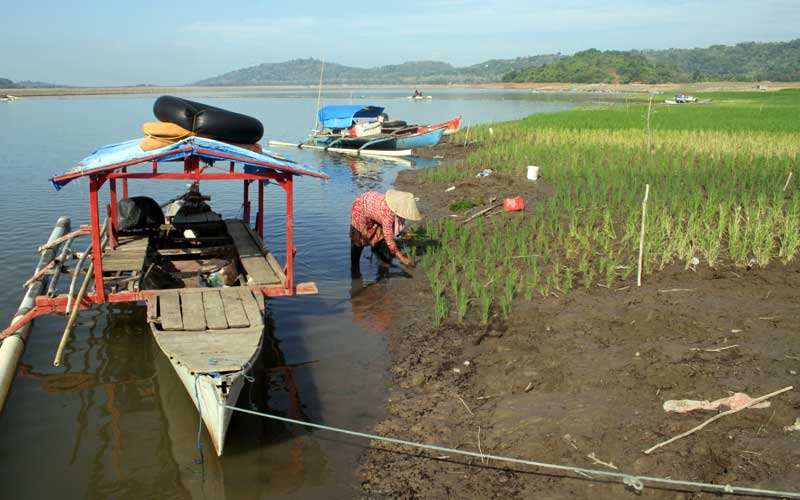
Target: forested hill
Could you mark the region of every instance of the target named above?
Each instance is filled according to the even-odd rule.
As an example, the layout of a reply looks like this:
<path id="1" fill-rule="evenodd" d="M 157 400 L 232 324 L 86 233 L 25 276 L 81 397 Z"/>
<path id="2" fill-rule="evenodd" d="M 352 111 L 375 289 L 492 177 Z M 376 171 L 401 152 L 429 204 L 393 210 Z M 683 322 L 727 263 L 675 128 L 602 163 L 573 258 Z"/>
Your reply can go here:
<path id="1" fill-rule="evenodd" d="M 601 51 L 592 49 L 561 58 L 552 64 L 540 65 L 514 70 L 503 76 L 503 81 L 515 82 L 627 83 L 638 81 L 649 83 L 701 81 L 800 81 L 800 39 L 788 42 L 766 43 L 748 42 L 731 46 L 717 45 L 706 48 L 635 51 Z"/>
<path id="2" fill-rule="evenodd" d="M 560 56 L 556 55 L 541 55 L 537 56 L 503 60 L 497 59 L 470 66 L 457 68 L 447 63 L 434 61 L 417 61 L 371 68 L 361 68 L 326 62 L 324 64 L 323 80 L 326 85 L 349 84 L 435 84 L 497 82 L 508 72 L 528 67 L 532 67 L 557 60 Z M 312 58 L 292 60 L 280 63 L 266 63 L 233 71 L 222 75 L 198 81 L 194 85 L 222 86 L 237 85 L 315 85 L 319 83 L 322 61 Z"/>
<path id="3" fill-rule="evenodd" d="M 44 88 L 67 87 L 63 85 L 59 85 L 51 84 L 46 82 L 30 81 L 23 81 L 15 82 L 9 79 L 0 77 L 0 88 L 10 89 L 19 88 Z"/>
<path id="4" fill-rule="evenodd" d="M 639 53 L 616 51 L 600 51 L 593 48 L 561 59 L 553 63 L 510 72 L 502 80 L 509 82 L 563 82 L 586 83 L 625 83 L 636 82 L 653 83 L 682 80 L 683 76 L 674 66 L 656 62 Z"/>
<path id="5" fill-rule="evenodd" d="M 717 45 L 706 48 L 684 49 L 672 49 L 640 52 L 655 62 L 673 65 L 686 74 L 688 78 L 694 81 L 800 81 L 800 39 L 787 42 L 765 43 L 749 42 L 731 46 Z"/>

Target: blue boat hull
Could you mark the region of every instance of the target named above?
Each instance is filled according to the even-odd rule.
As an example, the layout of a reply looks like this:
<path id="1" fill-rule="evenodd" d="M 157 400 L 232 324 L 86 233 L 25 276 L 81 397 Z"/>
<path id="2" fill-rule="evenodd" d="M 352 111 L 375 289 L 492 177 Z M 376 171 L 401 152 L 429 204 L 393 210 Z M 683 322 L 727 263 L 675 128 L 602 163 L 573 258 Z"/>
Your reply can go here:
<path id="1" fill-rule="evenodd" d="M 400 135 L 397 137 L 396 146 L 399 149 L 408 149 L 433 146 L 439 143 L 445 131 L 445 126 L 431 131 L 406 135 Z"/>

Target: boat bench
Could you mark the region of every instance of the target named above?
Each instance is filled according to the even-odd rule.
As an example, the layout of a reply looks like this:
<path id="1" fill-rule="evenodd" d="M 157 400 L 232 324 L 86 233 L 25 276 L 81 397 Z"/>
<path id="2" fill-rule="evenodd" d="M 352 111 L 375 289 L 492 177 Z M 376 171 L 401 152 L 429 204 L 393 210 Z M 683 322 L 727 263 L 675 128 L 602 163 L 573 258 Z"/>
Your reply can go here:
<path id="1" fill-rule="evenodd" d="M 226 229 L 236 248 L 242 265 L 247 276 L 247 285 L 272 285 L 284 283 L 285 275 L 272 254 L 264 247 L 263 243 L 259 244 L 258 239 L 242 220 L 225 220 Z"/>

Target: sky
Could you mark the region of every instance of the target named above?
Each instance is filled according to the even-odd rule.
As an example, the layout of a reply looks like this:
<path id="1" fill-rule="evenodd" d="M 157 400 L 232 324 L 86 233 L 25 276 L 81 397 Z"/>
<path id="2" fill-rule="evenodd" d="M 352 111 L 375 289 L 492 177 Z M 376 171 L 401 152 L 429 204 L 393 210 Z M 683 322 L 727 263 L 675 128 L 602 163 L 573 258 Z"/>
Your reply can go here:
<path id="1" fill-rule="evenodd" d="M 166 85 L 186 84 L 244 67 L 310 57 L 330 62 L 366 68 L 419 60 L 438 60 L 461 67 L 486 61 L 552 53 L 569 54 L 589 48 L 608 50 L 687 48 L 752 41 L 786 41 L 800 37 L 800 0 L 618 0 L 569 0 L 547 1 L 494 0 L 316 1 L 219 1 L 83 0 L 75 2 L 60 0 L 0 0 L 0 77 L 79 86 L 109 86 L 147 84 Z"/>

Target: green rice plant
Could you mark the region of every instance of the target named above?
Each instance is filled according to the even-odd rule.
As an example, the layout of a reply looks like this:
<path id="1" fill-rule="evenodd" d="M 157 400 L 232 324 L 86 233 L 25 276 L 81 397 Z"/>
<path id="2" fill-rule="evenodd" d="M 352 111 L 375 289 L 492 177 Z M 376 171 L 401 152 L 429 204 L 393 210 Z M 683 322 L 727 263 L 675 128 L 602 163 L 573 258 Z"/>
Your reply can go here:
<path id="1" fill-rule="evenodd" d="M 450 211 L 455 212 L 459 212 L 478 206 L 482 204 L 481 200 L 477 198 L 458 198 L 449 203 L 448 207 Z"/>
<path id="2" fill-rule="evenodd" d="M 487 326 L 490 316 L 490 310 L 492 302 L 492 294 L 488 287 L 481 287 L 478 291 L 478 298 L 480 307 L 481 323 Z"/>
<path id="3" fill-rule="evenodd" d="M 501 311 L 504 319 L 508 320 L 512 308 L 513 300 L 517 285 L 518 274 L 512 269 L 506 276 L 503 291 L 501 295 Z"/>
<path id="4" fill-rule="evenodd" d="M 455 291 L 457 317 L 459 322 L 463 322 L 468 310 L 469 298 L 466 287 L 462 286 Z"/>
<path id="5" fill-rule="evenodd" d="M 436 295 L 435 300 L 434 318 L 433 321 L 434 327 L 439 327 L 441 324 L 447 317 L 449 313 L 449 304 L 447 299 L 444 294 L 439 294 L 441 295 Z"/>
<path id="6" fill-rule="evenodd" d="M 571 290 L 573 286 L 573 272 L 571 268 L 567 267 L 564 270 L 564 277 L 561 290 L 567 296 Z"/>

